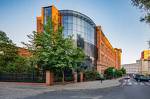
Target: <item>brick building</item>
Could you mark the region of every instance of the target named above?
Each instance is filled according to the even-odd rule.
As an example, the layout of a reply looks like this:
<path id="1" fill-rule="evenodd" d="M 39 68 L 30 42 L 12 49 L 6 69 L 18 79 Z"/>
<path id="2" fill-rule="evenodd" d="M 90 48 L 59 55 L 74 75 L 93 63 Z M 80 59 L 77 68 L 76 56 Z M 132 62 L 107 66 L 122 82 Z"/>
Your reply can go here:
<path id="1" fill-rule="evenodd" d="M 52 18 L 51 19 L 54 25 L 54 28 L 57 29 L 59 25 L 64 27 L 64 31 L 63 32 L 64 36 L 72 35 L 73 33 L 73 38 L 75 42 L 76 46 L 81 47 L 84 51 L 87 56 L 89 56 L 92 61 L 92 68 L 94 68 L 99 72 L 103 73 L 106 68 L 110 67 L 114 67 L 117 69 L 119 69 L 121 64 L 121 49 L 115 48 L 113 48 L 109 41 L 102 31 L 101 27 L 96 25 L 89 17 L 79 12 L 71 10 L 58 10 L 55 6 L 51 5 L 53 6 L 43 7 L 41 11 L 41 16 L 37 17 L 37 32 L 40 33 L 44 30 L 43 29 L 44 24 L 46 24 L 48 18 Z M 21 51 L 24 53 L 25 53 L 23 50 Z M 82 41 L 80 40 L 81 38 L 82 40 Z"/>
<path id="2" fill-rule="evenodd" d="M 114 68 L 119 69 L 121 64 L 121 54 L 122 50 L 117 48 L 113 48 L 106 36 L 104 34 L 100 26 L 98 26 L 96 27 L 97 35 L 97 50 L 98 48 L 97 52 L 98 50 L 97 54 L 98 52 L 97 65 L 97 70 L 103 72 L 104 72 L 105 69 L 109 67 L 116 67 Z"/>
<path id="3" fill-rule="evenodd" d="M 30 57 L 31 56 L 31 52 L 27 51 L 29 50 L 25 48 L 18 47 L 18 54 L 21 56 L 26 57 Z"/>

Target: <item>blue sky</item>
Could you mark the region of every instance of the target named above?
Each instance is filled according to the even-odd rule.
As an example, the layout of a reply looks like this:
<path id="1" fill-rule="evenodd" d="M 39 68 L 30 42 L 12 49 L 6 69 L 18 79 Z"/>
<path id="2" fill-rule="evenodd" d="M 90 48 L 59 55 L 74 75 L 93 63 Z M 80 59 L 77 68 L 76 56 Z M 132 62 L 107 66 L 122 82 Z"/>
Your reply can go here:
<path id="1" fill-rule="evenodd" d="M 136 60 L 140 58 L 141 51 L 148 48 L 146 41 L 150 40 L 150 26 L 147 24 L 140 22 L 139 20 L 142 15 L 142 12 L 138 9 L 137 8 L 132 6 L 130 0 L 0 0 L 0 30 L 1 30 L 7 33 L 8 37 L 13 40 L 13 42 L 17 44 L 18 46 L 22 46 L 20 42 L 27 42 L 28 40 L 27 35 L 32 33 L 32 31 L 36 30 L 36 16 L 40 16 L 41 11 L 41 7 L 46 6 L 52 5 L 53 4 L 59 9 L 70 9 L 75 10 L 87 15 L 88 16 L 98 25 L 102 26 L 103 31 L 113 46 L 114 47 L 122 48 L 123 53 L 122 54 L 122 64 L 131 63 L 135 62 Z"/>

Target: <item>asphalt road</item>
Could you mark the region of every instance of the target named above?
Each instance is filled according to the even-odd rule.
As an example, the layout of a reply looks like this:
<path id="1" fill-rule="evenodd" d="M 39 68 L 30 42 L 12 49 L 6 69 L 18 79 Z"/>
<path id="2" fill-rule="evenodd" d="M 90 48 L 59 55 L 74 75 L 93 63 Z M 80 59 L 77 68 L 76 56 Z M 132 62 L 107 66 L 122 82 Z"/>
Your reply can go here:
<path id="1" fill-rule="evenodd" d="M 23 98 L 26 99 L 150 99 L 150 83 L 148 82 L 137 82 L 132 79 L 128 82 L 125 82 L 123 79 L 122 82 L 120 86 L 107 88 L 103 89 L 99 89 L 85 90 L 62 90 L 56 91 L 46 92 L 42 94 L 37 94 L 39 95 Z"/>

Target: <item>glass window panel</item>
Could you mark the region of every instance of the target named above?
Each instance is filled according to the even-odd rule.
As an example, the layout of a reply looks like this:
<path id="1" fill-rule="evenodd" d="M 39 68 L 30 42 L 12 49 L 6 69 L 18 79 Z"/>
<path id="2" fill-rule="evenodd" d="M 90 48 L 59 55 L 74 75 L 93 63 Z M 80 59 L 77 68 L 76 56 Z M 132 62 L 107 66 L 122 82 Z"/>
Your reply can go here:
<path id="1" fill-rule="evenodd" d="M 73 24 L 77 24 L 75 15 L 73 18 Z"/>
<path id="2" fill-rule="evenodd" d="M 77 34 L 77 31 L 73 31 L 73 39 L 77 39 L 77 35 L 76 37 Z"/>
<path id="3" fill-rule="evenodd" d="M 76 35 L 77 33 L 77 31 L 73 31 L 73 35 Z"/>
<path id="4" fill-rule="evenodd" d="M 51 8 L 49 7 L 50 8 L 45 8 L 44 11 L 44 17 L 45 15 L 44 20 L 45 25 L 49 17 L 51 17 Z"/>
<path id="5" fill-rule="evenodd" d="M 73 24 L 73 30 L 77 31 L 76 30 L 76 24 Z"/>
<path id="6" fill-rule="evenodd" d="M 68 23 L 73 23 L 73 17 L 72 16 L 68 16 Z"/>
<path id="7" fill-rule="evenodd" d="M 90 25 L 88 24 L 87 23 L 87 28 L 90 29 Z"/>
<path id="8" fill-rule="evenodd" d="M 77 25 L 80 25 L 80 18 L 77 17 Z"/>
<path id="9" fill-rule="evenodd" d="M 85 20 L 84 22 L 84 27 L 87 28 L 87 24 L 88 24 Z"/>
<path id="10" fill-rule="evenodd" d="M 84 38 L 84 32 L 81 32 L 81 37 Z"/>
<path id="11" fill-rule="evenodd" d="M 69 29 L 68 31 L 68 35 L 72 35 L 73 33 L 73 31 Z"/>
<path id="12" fill-rule="evenodd" d="M 82 28 L 80 24 L 80 28 L 79 31 L 82 32 Z"/>
<path id="13" fill-rule="evenodd" d="M 68 29 L 68 24 L 64 23 L 66 24 L 63 25 L 64 29 Z"/>
<path id="14" fill-rule="evenodd" d="M 77 25 L 76 26 L 76 30 L 79 31 L 79 27 L 81 26 Z"/>
<path id="15" fill-rule="evenodd" d="M 72 29 L 71 30 L 73 29 L 73 24 L 68 24 L 68 29 Z"/>
<path id="16" fill-rule="evenodd" d="M 81 32 L 84 32 L 84 27 L 81 27 Z"/>
<path id="17" fill-rule="evenodd" d="M 68 23 L 68 17 L 66 16 L 63 17 L 63 22 L 66 23 Z"/>
<path id="18" fill-rule="evenodd" d="M 81 21 L 81 26 L 84 27 L 84 22 L 82 18 Z"/>
<path id="19" fill-rule="evenodd" d="M 63 33 L 65 37 L 68 35 L 68 32 L 65 28 L 63 32 Z"/>
<path id="20" fill-rule="evenodd" d="M 51 16 L 51 8 L 48 8 L 47 11 L 48 16 Z"/>

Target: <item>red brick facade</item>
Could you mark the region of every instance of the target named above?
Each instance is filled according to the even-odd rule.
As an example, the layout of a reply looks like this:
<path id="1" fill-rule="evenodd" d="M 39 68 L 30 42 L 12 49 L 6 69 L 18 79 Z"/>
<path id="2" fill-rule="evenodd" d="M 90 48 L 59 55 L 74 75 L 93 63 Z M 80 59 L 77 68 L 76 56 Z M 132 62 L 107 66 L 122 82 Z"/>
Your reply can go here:
<path id="1" fill-rule="evenodd" d="M 30 57 L 32 55 L 29 51 L 28 49 L 22 48 L 19 47 L 18 50 L 18 54 L 21 56 L 26 57 Z"/>
<path id="2" fill-rule="evenodd" d="M 97 71 L 98 71 L 102 73 L 103 73 L 106 68 L 111 67 L 116 67 L 114 68 L 119 69 L 121 65 L 121 49 L 113 48 L 109 41 L 106 37 L 102 31 L 100 26 L 98 26 L 96 27 L 97 37 L 97 47 L 98 51 L 97 66 Z"/>

